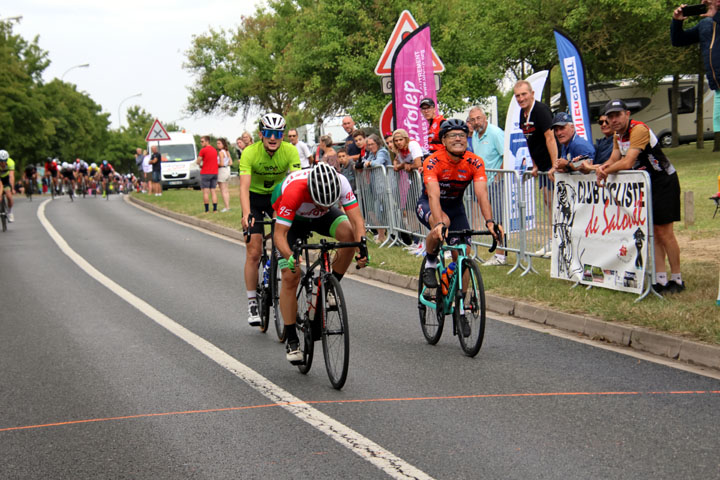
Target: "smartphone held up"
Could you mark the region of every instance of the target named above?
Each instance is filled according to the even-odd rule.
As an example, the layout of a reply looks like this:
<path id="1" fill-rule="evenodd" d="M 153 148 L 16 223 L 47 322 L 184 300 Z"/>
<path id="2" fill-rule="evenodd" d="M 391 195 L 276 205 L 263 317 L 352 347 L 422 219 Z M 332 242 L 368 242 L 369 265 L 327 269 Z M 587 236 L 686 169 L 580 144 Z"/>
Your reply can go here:
<path id="1" fill-rule="evenodd" d="M 681 10 L 683 16 L 688 17 L 695 16 L 699 16 L 707 12 L 708 8 L 706 4 L 697 4 L 695 5 L 688 5 L 684 6 Z"/>

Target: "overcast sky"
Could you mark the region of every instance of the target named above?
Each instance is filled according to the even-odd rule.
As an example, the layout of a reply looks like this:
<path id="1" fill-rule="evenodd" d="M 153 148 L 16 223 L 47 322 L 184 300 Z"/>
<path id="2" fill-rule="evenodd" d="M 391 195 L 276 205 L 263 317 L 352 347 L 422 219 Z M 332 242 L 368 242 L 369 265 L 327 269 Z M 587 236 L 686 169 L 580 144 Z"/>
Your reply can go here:
<path id="1" fill-rule="evenodd" d="M 0 9 L 0 19 L 22 15 L 22 20 L 13 29 L 29 41 L 39 34 L 39 46 L 49 53 L 51 63 L 43 75 L 46 82 L 65 75 L 64 80 L 76 84 L 79 90 L 85 92 L 109 114 L 112 128 L 118 127 L 118 110 L 122 102 L 122 122 L 126 122 L 125 113 L 128 106 L 138 105 L 165 122 L 175 122 L 195 134 L 212 134 L 233 140 L 249 127 L 244 117 L 225 117 L 220 115 L 184 118 L 189 86 L 193 83 L 191 75 L 181 67 L 185 60 L 184 52 L 190 48 L 192 36 L 206 33 L 210 27 L 230 29 L 240 23 L 241 15 L 252 15 L 262 0 L 158 0 L 152 1 L 126 0 L 106 2 L 91 0 L 4 0 Z M 89 68 L 76 68 L 66 73 L 72 66 L 90 63 Z M 123 100 L 137 93 L 143 93 L 140 97 Z M 248 119 L 254 125 L 255 115 Z"/>

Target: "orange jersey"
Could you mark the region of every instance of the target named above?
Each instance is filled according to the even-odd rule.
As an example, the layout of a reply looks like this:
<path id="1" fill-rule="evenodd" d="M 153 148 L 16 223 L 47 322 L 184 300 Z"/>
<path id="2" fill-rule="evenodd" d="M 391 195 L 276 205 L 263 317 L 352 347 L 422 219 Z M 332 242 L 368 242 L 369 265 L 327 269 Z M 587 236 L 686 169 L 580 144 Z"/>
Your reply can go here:
<path id="1" fill-rule="evenodd" d="M 442 150 L 425 159 L 422 172 L 424 184 L 435 182 L 439 184 L 441 193 L 440 198 L 442 202 L 456 200 L 462 201 L 462 197 L 465 190 L 470 183 L 477 180 L 482 181 L 487 181 L 484 163 L 482 158 L 466 150 L 461 160 L 456 163 L 450 160 L 447 150 Z M 424 187 L 422 195 L 427 195 Z"/>

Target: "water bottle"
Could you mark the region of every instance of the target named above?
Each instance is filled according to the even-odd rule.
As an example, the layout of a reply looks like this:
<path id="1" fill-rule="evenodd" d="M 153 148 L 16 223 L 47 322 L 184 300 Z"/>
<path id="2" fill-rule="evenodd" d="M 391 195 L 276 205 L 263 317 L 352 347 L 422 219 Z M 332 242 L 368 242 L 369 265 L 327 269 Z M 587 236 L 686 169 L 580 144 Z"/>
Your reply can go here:
<path id="1" fill-rule="evenodd" d="M 272 260 L 268 259 L 264 267 L 263 272 L 263 285 L 266 287 L 270 286 L 269 285 L 269 278 L 271 261 Z"/>
<path id="2" fill-rule="evenodd" d="M 448 295 L 449 286 L 452 276 L 455 271 L 457 266 L 455 262 L 451 262 L 443 272 L 441 276 L 441 286 L 443 295 Z"/>

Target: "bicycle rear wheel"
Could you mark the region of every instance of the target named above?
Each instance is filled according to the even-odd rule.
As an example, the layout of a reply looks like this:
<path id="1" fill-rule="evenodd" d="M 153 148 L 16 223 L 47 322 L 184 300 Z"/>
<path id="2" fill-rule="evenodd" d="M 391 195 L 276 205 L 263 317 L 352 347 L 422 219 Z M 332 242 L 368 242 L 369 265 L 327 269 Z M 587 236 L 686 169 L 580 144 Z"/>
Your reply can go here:
<path id="1" fill-rule="evenodd" d="M 426 262 L 426 257 L 422 263 L 418 283 L 418 305 L 421 329 L 426 340 L 429 344 L 434 345 L 438 342 L 441 337 L 444 324 L 444 317 L 443 298 L 441 288 L 432 289 L 425 287 L 422 278 L 422 274 L 425 268 Z M 421 296 L 431 303 L 435 304 L 435 310 L 427 306 L 420 301 Z"/>
<path id="2" fill-rule="evenodd" d="M 297 326 L 296 324 L 297 333 L 300 343 L 300 348 L 303 354 L 303 364 L 297 366 L 301 373 L 306 374 L 310 371 L 312 365 L 314 350 L 314 343 L 312 335 L 311 316 L 315 314 L 310 308 L 312 300 L 312 285 L 304 286 L 302 281 L 298 287 L 297 298 L 298 307 Z"/>
<path id="3" fill-rule="evenodd" d="M 321 286 L 322 296 L 321 314 L 322 322 L 322 340 L 325 363 L 328 376 L 334 388 L 340 390 L 344 385 L 347 377 L 349 362 L 349 327 L 344 296 L 338 280 L 331 274 L 327 274 Z"/>
<path id="4" fill-rule="evenodd" d="M 453 318 L 458 329 L 458 335 L 461 347 L 467 356 L 474 357 L 480 350 L 484 337 L 486 318 L 486 308 L 484 287 L 479 268 L 474 260 L 467 258 L 462 262 L 462 269 L 460 274 L 468 274 L 467 282 L 463 276 L 463 286 L 466 290 L 465 296 L 460 291 L 456 297 Z M 465 319 L 470 328 L 470 335 L 464 337 L 460 314 L 462 300 Z"/>
<path id="5" fill-rule="evenodd" d="M 285 327 L 280 308 L 279 301 L 281 271 L 277 263 L 277 258 L 275 254 L 273 254 L 271 273 L 270 281 L 271 287 L 274 317 L 275 328 L 278 340 L 281 342 L 285 342 Z"/>
<path id="6" fill-rule="evenodd" d="M 7 229 L 7 209 L 6 196 L 3 190 L 2 195 L 2 199 L 0 201 L 0 217 L 2 225 L 2 230 L 4 233 Z"/>

